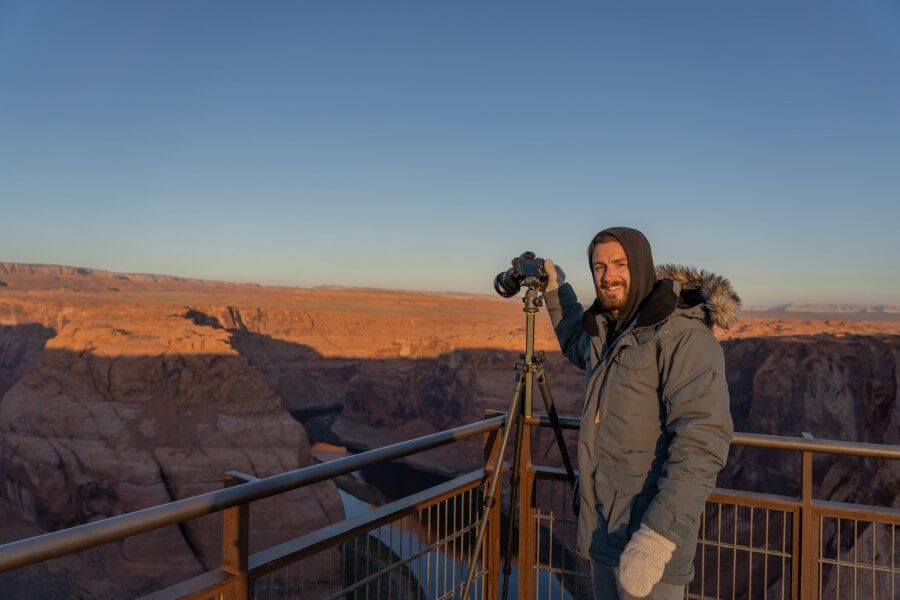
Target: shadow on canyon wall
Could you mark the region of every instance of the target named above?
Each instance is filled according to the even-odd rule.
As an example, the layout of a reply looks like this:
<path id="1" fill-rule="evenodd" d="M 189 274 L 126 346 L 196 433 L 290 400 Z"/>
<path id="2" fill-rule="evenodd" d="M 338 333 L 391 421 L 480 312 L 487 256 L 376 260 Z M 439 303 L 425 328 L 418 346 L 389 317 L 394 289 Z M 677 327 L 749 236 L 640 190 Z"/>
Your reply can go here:
<path id="1" fill-rule="evenodd" d="M 486 409 L 507 410 L 517 352 L 485 349 L 461 349 L 431 357 L 374 359 L 324 357 L 310 347 L 249 330 L 237 316 L 227 327 L 217 318 L 190 309 L 184 316 L 198 325 L 227 331 L 236 355 L 174 353 L 156 356 L 119 356 L 45 348 L 56 331 L 38 324 L 0 326 L 0 495 L 11 516 L 2 531 L 4 540 L 62 528 L 219 488 L 223 471 L 235 468 L 261 477 L 311 464 L 309 439 L 327 441 L 362 450 L 456 426 L 481 418 Z M 900 428 L 897 377 L 900 336 L 745 338 L 724 343 L 736 431 L 798 436 L 806 430 L 819 438 L 899 444 Z M 93 595 L 152 589 L 194 575 L 218 564 L 220 554 L 218 521 L 209 518 L 167 529 L 138 545 L 125 541 L 62 563 L 46 571 Z M 874 460 L 820 458 L 815 461 L 816 493 L 820 498 L 895 506 L 900 484 L 897 466 Z M 254 544 L 258 549 L 342 518 L 334 485 L 309 489 L 260 507 L 254 514 Z M 718 485 L 755 491 L 796 494 L 799 486 L 799 455 L 735 448 Z M 473 440 L 434 451 L 407 464 L 415 473 L 443 477 L 481 465 L 481 440 Z M 548 352 L 545 367 L 561 414 L 579 414 L 584 377 L 557 352 Z M 541 431 L 534 439 L 535 463 L 561 465 L 550 431 Z M 567 432 L 569 450 L 574 454 L 574 432 Z M 0 581 L 14 581 L 18 575 L 7 574 Z"/>

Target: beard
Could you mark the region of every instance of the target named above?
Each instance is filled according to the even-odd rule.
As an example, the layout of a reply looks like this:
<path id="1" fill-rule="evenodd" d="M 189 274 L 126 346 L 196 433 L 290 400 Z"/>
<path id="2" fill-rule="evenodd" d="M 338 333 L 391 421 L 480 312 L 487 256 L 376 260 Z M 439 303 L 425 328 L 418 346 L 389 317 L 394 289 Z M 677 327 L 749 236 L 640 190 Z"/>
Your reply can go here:
<path id="1" fill-rule="evenodd" d="M 605 310 L 612 311 L 618 311 L 624 309 L 627 304 L 629 289 L 629 286 L 622 280 L 605 284 L 601 284 L 596 287 L 597 296 Z"/>

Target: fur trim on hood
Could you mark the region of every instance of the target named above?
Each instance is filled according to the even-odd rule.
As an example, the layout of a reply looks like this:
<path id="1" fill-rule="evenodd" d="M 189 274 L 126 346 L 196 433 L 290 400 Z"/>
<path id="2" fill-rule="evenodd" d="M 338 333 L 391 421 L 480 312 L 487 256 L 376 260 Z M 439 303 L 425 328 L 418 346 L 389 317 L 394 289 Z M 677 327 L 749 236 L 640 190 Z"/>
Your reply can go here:
<path id="1" fill-rule="evenodd" d="M 737 313 L 741 305 L 741 301 L 728 279 L 704 270 L 698 270 L 693 267 L 671 264 L 663 264 L 656 267 L 657 279 L 668 278 L 678 282 L 681 286 L 681 298 L 679 304 L 686 306 L 702 305 L 708 326 L 716 325 L 726 330 L 737 321 Z"/>

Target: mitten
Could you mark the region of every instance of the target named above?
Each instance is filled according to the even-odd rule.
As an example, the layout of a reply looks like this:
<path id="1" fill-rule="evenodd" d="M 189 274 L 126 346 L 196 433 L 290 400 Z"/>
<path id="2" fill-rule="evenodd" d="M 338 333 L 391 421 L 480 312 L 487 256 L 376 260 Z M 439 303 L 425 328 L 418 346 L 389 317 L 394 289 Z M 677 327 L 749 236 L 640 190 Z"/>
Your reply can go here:
<path id="1" fill-rule="evenodd" d="M 672 542 L 643 523 L 639 530 L 635 532 L 620 557 L 619 574 L 619 582 L 623 590 L 632 595 L 641 598 L 649 595 L 654 585 L 661 580 L 666 564 L 671 560 L 676 544 Z"/>

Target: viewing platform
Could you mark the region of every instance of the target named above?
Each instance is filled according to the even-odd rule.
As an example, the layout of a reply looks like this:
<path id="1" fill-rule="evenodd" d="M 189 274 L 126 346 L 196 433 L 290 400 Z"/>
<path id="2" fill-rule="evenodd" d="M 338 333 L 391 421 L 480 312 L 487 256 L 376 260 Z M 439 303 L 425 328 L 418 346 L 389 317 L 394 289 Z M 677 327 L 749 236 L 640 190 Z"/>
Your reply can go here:
<path id="1" fill-rule="evenodd" d="M 487 533 L 476 565 L 472 566 L 473 546 L 483 509 L 483 494 L 508 416 L 493 412 L 468 425 L 262 479 L 234 471 L 224 474 L 224 489 L 0 546 L 0 573 L 221 512 L 223 561 L 219 568 L 150 594 L 145 599 L 355 599 L 421 598 L 439 600 L 460 597 L 468 568 L 476 568 L 471 598 L 501 598 L 503 561 L 501 538 L 505 500 L 487 509 Z M 732 445 L 780 453 L 799 465 L 798 495 L 716 488 L 701 519 L 694 580 L 688 587 L 688 599 L 863 599 L 894 600 L 900 597 L 900 508 L 833 502 L 814 496 L 813 461 L 816 456 L 847 456 L 878 460 L 900 460 L 900 446 L 737 433 Z M 482 435 L 485 467 L 270 548 L 250 554 L 250 505 L 275 495 Z M 524 417 L 518 513 L 515 518 L 510 598 L 590 599 L 589 564 L 575 554 L 575 519 L 572 509 L 572 494 L 563 469 L 538 463 L 532 449 L 533 434 L 549 425 L 549 418 L 537 414 Z M 564 429 L 578 429 L 579 418 L 563 417 Z M 511 446 L 504 456 L 512 462 Z"/>

